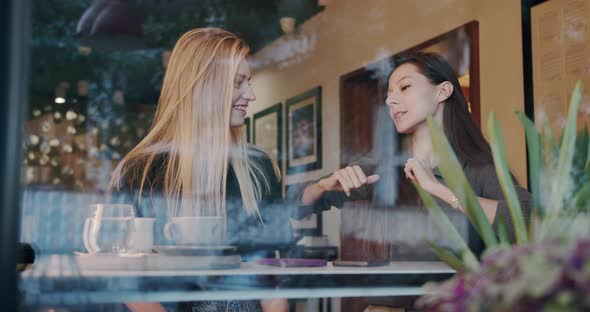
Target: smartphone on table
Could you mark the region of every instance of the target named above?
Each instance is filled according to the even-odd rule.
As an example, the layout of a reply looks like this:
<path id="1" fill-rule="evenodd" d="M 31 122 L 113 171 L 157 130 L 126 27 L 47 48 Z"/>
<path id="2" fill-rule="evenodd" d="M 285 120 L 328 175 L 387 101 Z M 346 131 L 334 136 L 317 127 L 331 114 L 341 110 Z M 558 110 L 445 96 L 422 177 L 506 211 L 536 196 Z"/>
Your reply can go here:
<path id="1" fill-rule="evenodd" d="M 339 260 L 335 260 L 331 263 L 335 266 L 357 267 L 368 267 L 385 266 L 390 264 L 390 260 L 373 260 L 359 261 Z"/>

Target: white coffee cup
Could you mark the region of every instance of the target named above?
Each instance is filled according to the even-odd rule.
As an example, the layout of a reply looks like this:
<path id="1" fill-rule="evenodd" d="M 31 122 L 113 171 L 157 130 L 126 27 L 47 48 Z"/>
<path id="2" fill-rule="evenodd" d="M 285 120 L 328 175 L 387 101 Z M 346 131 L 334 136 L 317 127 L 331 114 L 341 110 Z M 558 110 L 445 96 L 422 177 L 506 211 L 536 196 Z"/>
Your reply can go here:
<path id="1" fill-rule="evenodd" d="M 155 218 L 134 218 L 132 222 L 133 222 L 133 230 L 131 231 L 128 243 L 128 248 L 130 252 L 143 253 L 151 253 L 154 243 L 154 228 Z"/>
<path id="2" fill-rule="evenodd" d="M 177 245 L 217 245 L 222 244 L 225 238 L 225 222 L 224 217 L 208 216 L 203 217 L 173 217 L 170 222 L 165 225 L 164 230 L 164 237 Z"/>

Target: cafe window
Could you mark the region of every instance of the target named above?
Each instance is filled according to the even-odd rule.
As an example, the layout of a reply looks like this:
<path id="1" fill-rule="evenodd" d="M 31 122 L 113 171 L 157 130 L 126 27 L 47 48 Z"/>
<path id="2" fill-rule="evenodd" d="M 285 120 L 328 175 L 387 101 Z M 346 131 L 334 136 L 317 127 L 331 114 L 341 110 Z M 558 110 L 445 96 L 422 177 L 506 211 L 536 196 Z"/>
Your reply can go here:
<path id="1" fill-rule="evenodd" d="M 22 116 L 8 109 L 6 114 L 21 121 L 1 139 L 17 138 L 21 144 L 4 154 L 19 160 L 2 165 L 20 171 L 12 190 L 17 222 L 17 286 L 20 305 L 35 311 L 143 311 L 147 309 L 186 311 L 368 311 L 455 308 L 471 304 L 483 308 L 487 298 L 505 309 L 537 304 L 536 299 L 517 294 L 513 302 L 500 301 L 502 291 L 485 293 L 486 285 L 468 285 L 462 278 L 524 264 L 495 264 L 528 243 L 532 254 L 546 243 L 565 255 L 576 254 L 588 240 L 586 195 L 588 182 L 587 94 L 575 88 L 577 81 L 588 81 L 587 31 L 589 0 L 499 1 L 491 5 L 487 1 L 281 0 L 243 1 L 215 0 L 29 0 L 8 2 L 12 18 L 1 39 L 15 46 L 3 59 L 9 69 L 1 92 L 21 100 Z M 586 307 L 576 294 L 582 287 L 547 283 L 569 295 L 554 300 L 565 307 Z M 541 276 L 571 278 L 563 267 L 543 262 L 549 269 Z M 467 302 L 448 290 L 450 286 L 465 288 Z M 563 238 L 554 247 L 548 238 Z"/>

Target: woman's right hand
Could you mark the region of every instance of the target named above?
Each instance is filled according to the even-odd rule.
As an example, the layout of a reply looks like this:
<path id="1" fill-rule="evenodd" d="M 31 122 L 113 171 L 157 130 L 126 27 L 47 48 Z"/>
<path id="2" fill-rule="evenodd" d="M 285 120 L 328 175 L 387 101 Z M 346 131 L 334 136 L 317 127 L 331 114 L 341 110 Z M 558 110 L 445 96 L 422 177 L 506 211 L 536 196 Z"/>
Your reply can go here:
<path id="1" fill-rule="evenodd" d="M 369 185 L 375 183 L 380 179 L 379 175 L 374 175 L 366 176 L 366 175 L 359 166 L 348 166 L 348 167 L 335 171 L 332 175 L 319 181 L 318 185 L 322 187 L 325 191 L 344 191 L 347 196 L 350 196 L 351 190 L 359 188 L 365 185 Z"/>

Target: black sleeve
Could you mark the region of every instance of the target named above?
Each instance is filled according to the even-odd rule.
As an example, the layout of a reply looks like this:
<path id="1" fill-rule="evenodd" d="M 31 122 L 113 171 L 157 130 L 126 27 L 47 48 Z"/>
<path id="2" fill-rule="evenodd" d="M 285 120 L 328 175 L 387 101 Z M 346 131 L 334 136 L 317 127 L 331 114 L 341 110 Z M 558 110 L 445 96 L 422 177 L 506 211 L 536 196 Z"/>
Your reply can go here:
<path id="1" fill-rule="evenodd" d="M 270 158 L 267 155 L 259 160 L 264 173 L 269 183 L 269 189 L 263 187 L 262 198 L 258 208 L 263 222 L 262 226 L 257 234 L 256 240 L 263 245 L 269 244 L 277 247 L 290 245 L 294 243 L 293 239 L 293 235 L 290 222 L 291 212 L 293 208 L 293 204 L 283 199 L 282 192 L 281 180 L 275 169 Z"/>
<path id="2" fill-rule="evenodd" d="M 139 206 L 138 195 L 139 193 L 137 188 L 132 188 L 126 183 L 122 183 L 119 188 L 114 188 L 110 191 L 108 195 L 109 199 L 109 203 L 120 204 L 131 204 L 134 208 L 135 216 L 139 217 L 143 217 L 142 210 Z"/>
<path id="3" fill-rule="evenodd" d="M 165 156 L 161 155 L 155 158 L 147 175 L 141 195 L 139 189 L 141 183 L 137 177 L 124 176 L 121 181 L 120 188 L 111 190 L 110 197 L 110 202 L 115 203 L 133 204 L 136 217 L 146 217 L 167 218 L 166 204 L 162 192 L 165 168 Z"/>
<path id="4" fill-rule="evenodd" d="M 341 208 L 345 201 L 367 200 L 371 198 L 373 185 L 365 185 L 359 188 L 351 190 L 350 197 L 347 197 L 345 193 L 341 191 L 334 191 L 325 193 L 321 198 L 313 203 L 306 205 L 300 204 L 304 189 L 312 184 L 316 183 L 320 180 L 330 176 L 332 173 L 319 179 L 303 183 L 299 187 L 291 189 L 287 195 L 289 200 L 297 203 L 297 207 L 294 211 L 293 217 L 299 219 L 307 216 L 313 213 L 318 213 L 326 210 L 330 210 L 332 206 L 339 208 Z M 371 155 L 367 155 L 349 164 L 349 166 L 359 166 L 367 176 L 375 173 L 376 161 Z"/>

